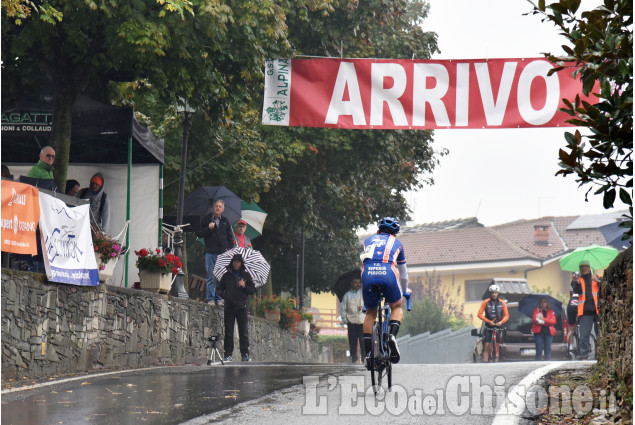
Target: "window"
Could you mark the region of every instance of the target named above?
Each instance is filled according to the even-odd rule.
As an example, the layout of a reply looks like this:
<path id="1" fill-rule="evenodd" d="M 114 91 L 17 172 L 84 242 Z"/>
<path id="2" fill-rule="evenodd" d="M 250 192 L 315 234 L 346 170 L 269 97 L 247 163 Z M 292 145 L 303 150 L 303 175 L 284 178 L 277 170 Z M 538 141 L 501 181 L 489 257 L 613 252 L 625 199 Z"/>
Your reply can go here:
<path id="1" fill-rule="evenodd" d="M 483 301 L 483 296 L 486 292 L 492 281 L 491 278 L 487 280 L 469 280 L 465 281 L 465 286 L 466 302 L 473 301 Z"/>

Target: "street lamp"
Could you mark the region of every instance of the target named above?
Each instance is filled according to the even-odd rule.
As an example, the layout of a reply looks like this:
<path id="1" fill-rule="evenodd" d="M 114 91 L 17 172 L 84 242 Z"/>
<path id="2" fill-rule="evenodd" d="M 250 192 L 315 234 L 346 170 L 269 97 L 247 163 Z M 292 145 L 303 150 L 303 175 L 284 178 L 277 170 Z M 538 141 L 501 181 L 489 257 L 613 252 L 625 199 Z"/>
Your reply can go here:
<path id="1" fill-rule="evenodd" d="M 183 138 L 181 154 L 179 186 L 176 224 L 174 240 L 175 255 L 182 259 L 183 234 L 182 229 L 183 221 L 184 197 L 186 173 L 187 155 L 187 145 L 189 132 L 191 124 L 191 118 L 195 111 L 184 99 L 181 99 L 176 109 L 178 113 L 183 115 Z M 171 287 L 170 294 L 175 297 L 182 298 L 189 298 L 187 293 L 184 288 L 184 272 L 180 269 Z"/>

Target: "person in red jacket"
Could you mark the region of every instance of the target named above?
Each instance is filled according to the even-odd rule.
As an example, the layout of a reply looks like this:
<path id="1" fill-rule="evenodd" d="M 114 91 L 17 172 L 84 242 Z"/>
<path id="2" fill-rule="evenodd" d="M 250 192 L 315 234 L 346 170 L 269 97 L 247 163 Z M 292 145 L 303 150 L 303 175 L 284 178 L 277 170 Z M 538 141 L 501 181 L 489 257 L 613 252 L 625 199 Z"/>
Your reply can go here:
<path id="1" fill-rule="evenodd" d="M 538 305 L 534 310 L 532 318 L 533 322 L 532 331 L 534 335 L 536 350 L 535 360 L 551 360 L 551 347 L 553 336 L 555 332 L 556 317 L 553 309 L 550 307 L 548 299 L 542 296 L 539 300 Z"/>

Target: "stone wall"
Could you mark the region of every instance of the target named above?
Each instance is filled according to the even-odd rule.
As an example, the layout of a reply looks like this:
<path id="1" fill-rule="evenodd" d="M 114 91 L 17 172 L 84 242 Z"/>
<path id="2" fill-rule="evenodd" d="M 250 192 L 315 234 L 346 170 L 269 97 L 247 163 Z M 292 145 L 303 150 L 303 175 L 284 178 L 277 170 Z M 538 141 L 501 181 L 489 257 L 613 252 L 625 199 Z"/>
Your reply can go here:
<path id="1" fill-rule="evenodd" d="M 598 303 L 600 322 L 600 336 L 597 368 L 602 379 L 617 395 L 622 417 L 627 420 L 632 417 L 633 405 L 633 254 L 632 247 L 618 255 L 604 273 L 605 280 L 601 283 Z"/>
<path id="2" fill-rule="evenodd" d="M 2 321 L 2 379 L 35 378 L 47 375 L 107 369 L 141 368 L 156 365 L 183 364 L 206 364 L 210 352 L 208 338 L 211 334 L 224 336 L 223 310 L 197 301 L 174 298 L 145 291 L 102 285 L 98 287 L 82 287 L 45 282 L 42 275 L 2 269 L 1 305 Z M 253 361 L 318 362 L 318 344 L 304 336 L 293 336 L 276 323 L 249 316 L 250 353 Z M 235 347 L 234 358 L 240 358 L 238 347 L 238 333 L 235 331 Z M 223 354 L 221 337 L 218 350 Z"/>

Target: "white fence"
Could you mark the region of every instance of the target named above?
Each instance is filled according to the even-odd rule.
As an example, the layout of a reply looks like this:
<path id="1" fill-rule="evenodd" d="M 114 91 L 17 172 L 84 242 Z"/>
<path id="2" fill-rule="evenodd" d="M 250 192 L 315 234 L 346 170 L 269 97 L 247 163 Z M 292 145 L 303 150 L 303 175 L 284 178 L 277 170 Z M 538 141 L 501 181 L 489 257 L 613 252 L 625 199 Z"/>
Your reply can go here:
<path id="1" fill-rule="evenodd" d="M 447 329 L 431 334 L 428 332 L 414 336 L 406 335 L 397 339 L 401 358 L 400 363 L 415 364 L 427 364 L 462 363 L 471 362 L 473 349 L 478 338 L 470 335 L 472 329 L 475 329 L 471 326 L 454 331 Z"/>

